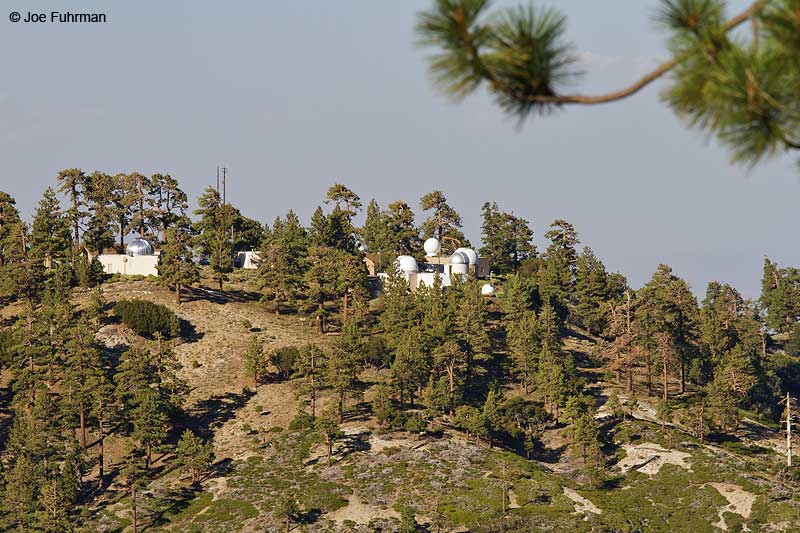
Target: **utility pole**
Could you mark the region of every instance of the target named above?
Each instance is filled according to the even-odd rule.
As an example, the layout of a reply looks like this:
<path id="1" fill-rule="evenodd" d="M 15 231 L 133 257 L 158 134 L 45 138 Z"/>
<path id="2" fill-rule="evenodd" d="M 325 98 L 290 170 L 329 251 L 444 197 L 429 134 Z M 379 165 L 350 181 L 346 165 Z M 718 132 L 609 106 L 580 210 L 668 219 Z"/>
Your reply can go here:
<path id="1" fill-rule="evenodd" d="M 219 195 L 220 189 L 220 168 L 221 167 L 217 166 L 216 177 L 216 190 Z"/>
<path id="2" fill-rule="evenodd" d="M 225 204 L 226 202 L 226 181 L 227 167 L 223 166 L 222 169 L 222 203 Z"/>

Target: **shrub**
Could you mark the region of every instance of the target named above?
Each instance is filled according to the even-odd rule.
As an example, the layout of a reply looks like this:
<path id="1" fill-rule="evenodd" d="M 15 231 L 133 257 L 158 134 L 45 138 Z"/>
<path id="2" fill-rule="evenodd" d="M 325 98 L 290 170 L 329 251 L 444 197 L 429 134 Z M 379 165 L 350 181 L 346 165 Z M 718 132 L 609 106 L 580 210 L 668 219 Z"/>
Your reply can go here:
<path id="1" fill-rule="evenodd" d="M 288 347 L 283 347 L 272 350 L 269 355 L 270 362 L 278 369 L 279 376 L 283 379 L 288 379 L 291 375 L 292 371 L 299 356 L 299 351 L 297 347 L 292 346 Z"/>
<path id="2" fill-rule="evenodd" d="M 179 337 L 181 329 L 180 320 L 177 315 L 165 306 L 144 300 L 121 300 L 114 305 L 114 314 L 120 318 L 122 322 L 139 335 L 147 337 L 151 337 L 157 333 L 169 338 Z"/>
<path id="3" fill-rule="evenodd" d="M 289 424 L 288 428 L 292 431 L 295 431 L 312 428 L 314 425 L 314 419 L 311 415 L 304 411 L 302 407 L 300 407 L 294 417 Z"/>

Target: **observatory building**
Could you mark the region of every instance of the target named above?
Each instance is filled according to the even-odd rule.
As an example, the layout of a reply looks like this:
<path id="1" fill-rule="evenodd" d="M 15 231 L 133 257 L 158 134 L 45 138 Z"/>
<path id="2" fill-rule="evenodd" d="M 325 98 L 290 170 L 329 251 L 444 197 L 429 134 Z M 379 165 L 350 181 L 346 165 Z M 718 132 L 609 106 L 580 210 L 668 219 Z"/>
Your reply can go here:
<path id="1" fill-rule="evenodd" d="M 394 263 L 396 270 L 405 277 L 412 291 L 416 291 L 420 286 L 433 287 L 438 274 L 442 287 L 452 286 L 455 277 L 487 277 L 490 272 L 490 261 L 479 257 L 478 253 L 470 248 L 459 248 L 451 255 L 442 255 L 441 244 L 436 238 L 429 238 L 424 242 L 425 262 L 420 263 L 412 256 L 404 255 L 398 256 Z M 386 277 L 385 273 L 378 277 Z"/>
<path id="2" fill-rule="evenodd" d="M 102 254 L 97 257 L 103 267 L 105 274 L 112 274 L 154 276 L 158 276 L 157 266 L 159 262 L 159 254 L 156 253 L 151 243 L 142 238 L 136 238 L 129 243 L 124 254 Z"/>

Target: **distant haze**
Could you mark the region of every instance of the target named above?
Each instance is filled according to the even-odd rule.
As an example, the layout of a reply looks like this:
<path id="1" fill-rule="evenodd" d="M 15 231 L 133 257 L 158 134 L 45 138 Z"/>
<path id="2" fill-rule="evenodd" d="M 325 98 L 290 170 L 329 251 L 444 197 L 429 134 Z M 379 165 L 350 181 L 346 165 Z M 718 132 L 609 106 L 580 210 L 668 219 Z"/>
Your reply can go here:
<path id="1" fill-rule="evenodd" d="M 487 200 L 532 222 L 540 249 L 547 225 L 555 218 L 568 219 L 611 270 L 622 271 L 636 288 L 648 279 L 659 263 L 668 263 L 701 294 L 710 279 L 734 284 L 748 297 L 758 296 L 764 254 L 783 264 L 799 265 L 800 173 L 790 158 L 765 163 L 751 172 L 729 165 L 727 153 L 685 126 L 659 102 L 657 85 L 624 102 L 601 107 L 568 109 L 552 117 L 527 123 L 520 131 L 482 94 L 455 105 L 434 90 L 427 78 L 424 53 L 413 45 L 415 16 L 429 1 L 321 0 L 224 3 L 202 1 L 70 2 L 72 10 L 106 12 L 109 22 L 98 25 L 13 24 L 0 12 L 0 47 L 4 74 L 0 78 L 0 188 L 14 195 L 26 216 L 30 216 L 45 186 L 53 185 L 58 170 L 71 167 L 112 172 L 171 173 L 193 198 L 214 181 L 217 164 L 230 165 L 228 198 L 248 216 L 268 222 L 292 207 L 306 221 L 333 181 L 347 184 L 367 202 L 373 196 L 383 205 L 400 198 L 414 206 L 420 223 L 418 198 L 432 189 L 442 189 L 464 218 L 466 235 L 476 243 L 480 238 L 480 207 Z M 665 57 L 663 36 L 654 31 L 650 16 L 658 2 L 560 0 L 553 2 L 570 16 L 570 31 L 587 73 L 582 89 L 594 92 L 623 86 Z M 5 2 L 7 12 L 64 10 L 65 2 Z M 747 2 L 735 1 L 731 9 L 742 9 Z"/>

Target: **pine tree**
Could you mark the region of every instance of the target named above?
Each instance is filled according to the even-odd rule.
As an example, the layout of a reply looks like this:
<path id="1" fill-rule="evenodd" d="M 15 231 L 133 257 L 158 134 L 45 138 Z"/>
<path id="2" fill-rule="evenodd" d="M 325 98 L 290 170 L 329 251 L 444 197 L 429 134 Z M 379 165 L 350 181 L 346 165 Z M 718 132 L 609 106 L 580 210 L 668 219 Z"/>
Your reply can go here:
<path id="1" fill-rule="evenodd" d="M 468 366 L 468 359 L 466 354 L 458 342 L 452 340 L 442 343 L 433 353 L 435 366 L 442 375 L 447 379 L 449 399 L 449 411 L 453 415 L 457 406 L 460 402 L 466 378 Z"/>
<path id="2" fill-rule="evenodd" d="M 331 465 L 333 447 L 336 440 L 341 437 L 343 433 L 340 428 L 338 418 L 335 409 L 326 408 L 316 420 L 315 425 L 318 432 L 321 433 L 326 443 L 328 464 Z"/>
<path id="3" fill-rule="evenodd" d="M 261 263 L 259 269 L 260 288 L 273 299 L 276 314 L 280 314 L 281 303 L 289 303 L 300 295 L 304 286 L 304 273 L 306 268 L 307 254 L 306 231 L 300 224 L 299 220 L 293 211 L 289 211 L 284 221 L 277 217 L 268 235 L 264 240 L 260 253 Z"/>
<path id="4" fill-rule="evenodd" d="M 658 404 L 656 410 L 656 419 L 661 423 L 662 435 L 666 430 L 666 425 L 672 421 L 672 408 L 669 402 L 665 400 L 661 400 Z"/>
<path id="5" fill-rule="evenodd" d="M 139 525 L 138 514 L 141 505 L 140 498 L 147 483 L 147 467 L 141 450 L 136 449 L 132 449 L 127 454 L 120 472 L 123 484 L 127 492 L 130 499 L 132 528 L 133 533 L 137 533 Z"/>
<path id="6" fill-rule="evenodd" d="M 501 212 L 496 203 L 487 202 L 483 206 L 482 240 L 484 245 L 480 251 L 482 256 L 490 258 L 494 270 L 502 274 L 517 272 L 523 260 L 536 256 L 536 250 L 532 242 L 533 233 L 527 221 L 508 213 Z"/>
<path id="7" fill-rule="evenodd" d="M 181 225 L 180 221 L 185 218 L 188 207 L 188 199 L 186 193 L 182 191 L 176 179 L 167 174 L 157 174 L 151 176 L 147 183 L 147 207 L 146 214 L 149 225 L 154 232 L 160 232 L 162 241 L 168 240 L 167 231 L 171 228 Z"/>
<path id="8" fill-rule="evenodd" d="M 214 456 L 213 449 L 210 442 L 205 442 L 190 430 L 186 429 L 182 434 L 176 448 L 176 462 L 184 470 L 190 472 L 192 484 L 198 483 L 203 475 L 210 471 Z"/>
<path id="9" fill-rule="evenodd" d="M 66 403 L 78 420 L 78 437 L 81 447 L 85 449 L 87 445 L 86 437 L 87 419 L 94 401 L 94 397 L 106 376 L 105 372 L 106 364 L 94 337 L 94 330 L 87 317 L 83 316 L 71 330 L 66 352 L 65 373 L 63 384 L 66 395 Z"/>
<path id="10" fill-rule="evenodd" d="M 514 371 L 519 375 L 526 394 L 534 383 L 537 370 L 538 355 L 541 350 L 541 331 L 535 311 L 525 311 L 516 322 L 510 323 L 508 335 L 508 343 L 511 354 Z"/>
<path id="11" fill-rule="evenodd" d="M 155 222 L 153 214 L 149 207 L 149 193 L 152 186 L 150 178 L 136 172 L 130 174 L 127 178 L 130 184 L 129 196 L 128 201 L 130 203 L 131 215 L 128 231 L 136 231 L 140 237 L 145 238 L 146 237 L 155 240 L 155 232 L 158 229 L 152 227 L 152 223 Z"/>
<path id="12" fill-rule="evenodd" d="M 73 244 L 73 248 L 71 260 L 74 265 L 77 257 L 77 248 L 79 247 L 81 240 L 80 228 L 88 214 L 84 209 L 86 207 L 87 177 L 83 171 L 79 169 L 74 168 L 60 171 L 57 176 L 57 181 L 59 184 L 59 192 L 66 195 L 70 206 L 65 213 L 65 217 L 69 226 L 72 230 L 71 240 Z"/>
<path id="13" fill-rule="evenodd" d="M 378 319 L 378 327 L 390 347 L 394 347 L 402 333 L 418 323 L 418 313 L 415 300 L 409 289 L 407 281 L 393 269 L 383 284 L 383 310 Z"/>
<path id="14" fill-rule="evenodd" d="M 765 258 L 762 286 L 761 304 L 766 310 L 766 325 L 771 328 L 781 333 L 788 333 L 800 319 L 800 269 L 794 268 L 779 268 L 777 264 Z"/>
<path id="15" fill-rule="evenodd" d="M 130 416 L 133 426 L 132 436 L 139 441 L 145 450 L 145 467 L 149 468 L 152 464 L 152 456 L 153 448 L 162 442 L 167 437 L 168 421 L 165 406 L 154 391 L 148 388 L 141 391 L 137 394 L 136 405 L 131 411 Z"/>
<path id="16" fill-rule="evenodd" d="M 368 252 L 377 254 L 388 253 L 392 252 L 388 227 L 385 217 L 381 210 L 379 205 L 375 199 L 371 199 L 367 207 L 364 225 L 358 231 L 360 242 L 366 246 Z"/>
<path id="17" fill-rule="evenodd" d="M 463 295 L 460 301 L 459 311 L 456 316 L 455 323 L 456 338 L 466 358 L 466 371 L 464 379 L 464 389 L 469 389 L 474 371 L 474 366 L 476 362 L 488 359 L 491 346 L 491 342 L 487 332 L 486 302 L 475 279 L 471 279 L 463 285 Z"/>
<path id="18" fill-rule="evenodd" d="M 371 405 L 373 414 L 381 426 L 384 427 L 391 421 L 395 414 L 396 410 L 392 401 L 391 390 L 389 386 L 383 383 L 376 386 L 374 390 L 374 394 Z"/>
<path id="19" fill-rule="evenodd" d="M 338 295 L 339 280 L 337 275 L 339 266 L 336 261 L 338 256 L 335 249 L 316 246 L 310 246 L 308 252 L 308 261 L 309 267 L 304 274 L 304 282 L 307 289 L 308 304 L 317 320 L 319 334 L 326 332 L 325 318 L 327 313 L 325 304 Z"/>
<path id="20" fill-rule="evenodd" d="M 118 252 L 124 252 L 125 248 L 125 237 L 131 230 L 131 221 L 134 215 L 136 199 L 136 184 L 129 174 L 120 173 L 112 176 L 109 190 L 108 190 L 111 220 L 119 239 L 118 244 Z"/>
<path id="21" fill-rule="evenodd" d="M 419 329 L 415 328 L 403 332 L 397 342 L 394 359 L 391 365 L 391 372 L 393 383 L 399 394 L 401 406 L 408 397 L 410 408 L 414 404 L 416 393 L 427 383 L 431 368 L 431 361 L 422 348 Z"/>
<path id="22" fill-rule="evenodd" d="M 251 337 L 243 357 L 243 364 L 246 375 L 253 378 L 253 385 L 255 390 L 258 390 L 258 386 L 263 375 L 266 371 L 267 361 L 263 348 L 263 341 L 257 336 Z"/>
<path id="23" fill-rule="evenodd" d="M 389 242 L 387 252 L 394 252 L 400 255 L 413 255 L 418 254 L 422 245 L 418 230 L 414 222 L 414 214 L 410 206 L 404 202 L 400 201 L 396 201 L 389 204 L 386 212 L 383 216 L 385 222 L 387 233 L 386 237 Z"/>
<path id="24" fill-rule="evenodd" d="M 662 368 L 662 399 L 668 400 L 668 374 L 672 368 L 677 368 L 679 375 L 680 392 L 685 392 L 685 370 L 696 357 L 699 315 L 696 299 L 685 282 L 673 274 L 671 268 L 666 265 L 661 265 L 653 277 L 639 292 L 639 301 L 636 312 L 636 318 L 639 325 L 640 342 L 648 353 L 657 356 Z M 650 388 L 651 370 L 648 356 L 648 388 Z"/>
<path id="25" fill-rule="evenodd" d="M 68 221 L 61 211 L 59 202 L 53 189 L 47 188 L 34 216 L 30 242 L 33 261 L 44 261 L 48 269 L 53 269 L 56 262 L 67 259 L 71 256 L 72 243 Z"/>
<path id="26" fill-rule="evenodd" d="M 173 226 L 166 229 L 164 236 L 165 241 L 162 247 L 160 260 L 157 266 L 160 282 L 174 290 L 177 306 L 182 304 L 182 289 L 199 281 L 199 273 L 197 265 L 193 262 L 193 255 L 191 247 L 191 237 L 188 219 L 182 219 L 173 223 Z"/>
<path id="27" fill-rule="evenodd" d="M 461 231 L 462 221 L 460 216 L 447 202 L 445 195 L 440 191 L 433 191 L 423 196 L 419 202 L 423 211 L 432 211 L 431 216 L 421 225 L 422 238 L 436 237 L 442 245 L 442 254 L 452 254 L 458 247 L 469 247 L 469 242 Z"/>
<path id="28" fill-rule="evenodd" d="M 325 384 L 335 392 L 337 399 L 338 421 L 343 422 L 345 407 L 345 403 L 348 393 L 354 390 L 357 380 L 357 376 L 360 369 L 360 363 L 363 359 L 360 334 L 356 322 L 351 320 L 344 324 L 342 333 L 334 344 L 333 353 L 324 360 L 323 376 Z"/>
<path id="29" fill-rule="evenodd" d="M 341 208 L 349 223 L 359 210 L 361 210 L 362 204 L 359 196 L 343 184 L 337 183 L 329 188 L 326 195 L 326 203 L 334 203 L 337 208 Z"/>
<path id="30" fill-rule="evenodd" d="M 295 371 L 306 379 L 305 388 L 309 396 L 311 408 L 311 416 L 315 418 L 316 414 L 317 394 L 320 386 L 321 376 L 321 372 L 325 367 L 324 361 L 325 357 L 324 353 L 318 346 L 312 345 L 304 345 L 299 351 L 298 357 L 295 363 Z"/>
<path id="31" fill-rule="evenodd" d="M 95 172 L 86 178 L 86 190 L 85 194 L 87 206 L 88 220 L 87 227 L 83 235 L 83 242 L 87 249 L 99 254 L 114 246 L 114 232 L 111 226 L 116 218 L 115 205 L 113 201 L 115 193 L 115 178 L 107 174 Z"/>
<path id="32" fill-rule="evenodd" d="M 593 335 L 599 335 L 608 328 L 608 322 L 607 303 L 618 299 L 620 295 L 618 291 L 620 287 L 614 287 L 603 263 L 597 258 L 589 247 L 585 247 L 576 262 L 575 304 L 570 316 Z"/>

